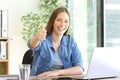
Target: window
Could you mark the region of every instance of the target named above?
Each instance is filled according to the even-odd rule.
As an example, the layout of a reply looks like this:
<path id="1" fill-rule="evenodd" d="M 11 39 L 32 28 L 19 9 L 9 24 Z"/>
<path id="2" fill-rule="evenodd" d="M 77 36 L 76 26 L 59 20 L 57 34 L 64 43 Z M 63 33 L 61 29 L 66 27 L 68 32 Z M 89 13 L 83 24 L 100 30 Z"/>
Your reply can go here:
<path id="1" fill-rule="evenodd" d="M 78 45 L 83 56 L 83 59 L 85 64 L 85 68 L 87 68 L 87 65 L 88 63 L 94 48 L 97 46 L 97 30 L 96 25 L 97 27 L 96 13 L 97 15 L 96 9 L 97 11 L 96 6 L 96 0 L 69 0 L 68 5 L 70 11 L 71 17 L 71 26 L 73 30 L 73 36 L 78 44 Z"/>
<path id="2" fill-rule="evenodd" d="M 67 3 L 69 4 L 68 6 L 71 14 L 72 20 L 73 36 L 76 40 L 80 49 L 81 53 L 82 53 L 84 62 L 85 64 L 85 68 L 87 68 L 87 65 L 90 60 L 91 56 L 92 52 L 93 54 L 93 49 L 96 47 L 120 47 L 120 0 L 71 0 Z"/>
<path id="3" fill-rule="evenodd" d="M 120 0 L 104 0 L 104 9 L 103 7 L 104 15 L 104 46 L 107 47 L 120 47 Z"/>

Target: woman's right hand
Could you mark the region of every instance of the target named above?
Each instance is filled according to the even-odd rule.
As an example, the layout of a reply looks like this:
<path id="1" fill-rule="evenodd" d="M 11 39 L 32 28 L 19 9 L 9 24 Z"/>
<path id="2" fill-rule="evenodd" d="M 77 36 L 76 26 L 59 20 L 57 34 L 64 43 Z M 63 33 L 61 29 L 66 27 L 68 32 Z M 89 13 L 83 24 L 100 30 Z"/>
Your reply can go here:
<path id="1" fill-rule="evenodd" d="M 35 36 L 30 40 L 30 44 L 32 48 L 36 48 L 38 45 L 40 40 L 41 41 L 46 39 L 47 31 L 46 29 L 45 31 L 44 24 L 42 24 L 42 26 L 38 33 L 39 34 L 35 34 L 37 35 Z"/>
<path id="2" fill-rule="evenodd" d="M 38 41 L 41 41 L 46 39 L 47 31 L 47 29 L 46 31 L 43 23 L 42 22 L 42 26 L 38 33 L 35 37 Z"/>

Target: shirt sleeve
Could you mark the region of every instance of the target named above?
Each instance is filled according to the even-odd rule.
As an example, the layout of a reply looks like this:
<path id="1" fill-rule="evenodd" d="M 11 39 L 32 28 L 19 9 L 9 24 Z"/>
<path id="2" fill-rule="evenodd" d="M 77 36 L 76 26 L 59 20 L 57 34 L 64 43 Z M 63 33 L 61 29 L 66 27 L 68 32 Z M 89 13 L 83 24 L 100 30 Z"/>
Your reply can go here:
<path id="1" fill-rule="evenodd" d="M 30 40 L 32 39 L 29 39 L 27 43 L 28 48 L 29 48 L 35 51 L 39 50 L 39 45 L 41 45 L 40 41 L 39 44 L 36 48 L 32 48 L 30 44 Z"/>
<path id="2" fill-rule="evenodd" d="M 81 66 L 79 67 L 83 68 L 84 71 L 83 62 L 82 55 L 77 45 L 77 44 L 73 38 L 72 40 L 72 56 L 71 54 L 72 58 L 72 65 L 75 66 Z"/>

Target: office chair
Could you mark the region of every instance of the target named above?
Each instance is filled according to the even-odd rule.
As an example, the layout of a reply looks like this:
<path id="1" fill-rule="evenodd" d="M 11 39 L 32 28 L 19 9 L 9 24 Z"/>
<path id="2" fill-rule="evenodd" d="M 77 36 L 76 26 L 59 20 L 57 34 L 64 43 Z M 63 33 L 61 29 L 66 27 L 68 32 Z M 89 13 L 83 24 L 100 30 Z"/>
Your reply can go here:
<path id="1" fill-rule="evenodd" d="M 26 51 L 23 57 L 22 64 L 30 64 L 32 68 L 33 59 L 34 55 L 34 51 L 29 49 L 29 50 Z"/>

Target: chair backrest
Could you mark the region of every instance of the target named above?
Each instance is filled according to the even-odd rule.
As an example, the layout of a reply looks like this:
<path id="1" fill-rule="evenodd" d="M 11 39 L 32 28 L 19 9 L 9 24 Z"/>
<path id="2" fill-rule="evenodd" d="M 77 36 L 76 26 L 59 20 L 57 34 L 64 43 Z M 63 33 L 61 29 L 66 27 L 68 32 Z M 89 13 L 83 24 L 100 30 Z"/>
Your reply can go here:
<path id="1" fill-rule="evenodd" d="M 29 50 L 26 51 L 23 57 L 22 64 L 31 64 L 31 66 L 32 66 L 34 54 L 34 51 L 29 49 Z"/>

